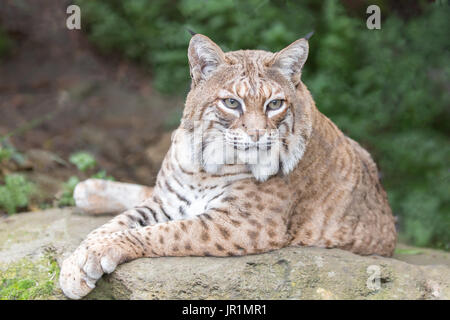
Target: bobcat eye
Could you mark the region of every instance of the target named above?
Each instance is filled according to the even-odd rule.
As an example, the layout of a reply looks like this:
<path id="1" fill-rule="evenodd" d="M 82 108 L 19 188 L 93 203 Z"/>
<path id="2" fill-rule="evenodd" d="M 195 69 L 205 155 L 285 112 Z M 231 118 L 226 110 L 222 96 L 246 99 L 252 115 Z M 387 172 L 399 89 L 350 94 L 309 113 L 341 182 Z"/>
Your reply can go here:
<path id="1" fill-rule="evenodd" d="M 226 99 L 224 99 L 222 100 L 224 104 L 227 108 L 234 109 L 236 109 L 240 107 L 241 106 L 239 102 L 237 100 L 230 98 Z"/>
<path id="2" fill-rule="evenodd" d="M 278 100 L 273 100 L 268 103 L 267 106 L 267 110 L 275 110 L 280 109 L 283 105 L 283 100 L 277 99 Z"/>

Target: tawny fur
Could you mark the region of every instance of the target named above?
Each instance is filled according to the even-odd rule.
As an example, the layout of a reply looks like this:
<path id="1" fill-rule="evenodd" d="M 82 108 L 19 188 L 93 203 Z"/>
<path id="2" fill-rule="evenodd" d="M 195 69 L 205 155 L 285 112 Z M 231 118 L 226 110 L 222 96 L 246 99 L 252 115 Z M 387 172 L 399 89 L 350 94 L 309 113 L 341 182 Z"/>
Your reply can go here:
<path id="1" fill-rule="evenodd" d="M 154 188 L 94 180 L 88 180 L 78 185 L 75 192 L 77 205 L 89 212 L 113 212 L 128 209 L 103 226 L 91 232 L 74 253 L 63 262 L 60 279 L 61 288 L 68 297 L 78 299 L 90 292 L 102 274 L 112 272 L 118 264 L 142 257 L 177 256 L 234 256 L 259 253 L 294 245 L 345 249 L 360 254 L 392 255 L 396 240 L 394 221 L 385 192 L 380 183 L 376 166 L 368 153 L 356 142 L 347 137 L 326 117 L 318 111 L 309 92 L 300 79 L 302 68 L 307 56 L 308 43 L 302 38 L 276 54 L 263 51 L 238 51 L 225 53 L 205 36 L 197 35 L 192 38 L 188 52 L 191 70 L 192 86 L 187 98 L 181 125 L 174 134 L 172 144 L 163 162 Z M 229 139 L 227 147 L 233 146 L 238 158 L 250 153 L 241 146 L 256 146 L 254 131 L 263 133 L 260 138 L 266 144 L 279 149 L 279 160 L 272 166 L 244 163 L 221 163 L 216 161 L 218 141 Z M 242 106 L 241 114 L 227 109 L 222 104 L 225 98 L 238 99 Z M 267 101 L 274 98 L 283 99 L 285 107 L 277 111 L 265 111 Z M 198 121 L 204 121 L 205 141 L 196 145 L 194 134 Z M 280 142 L 272 141 L 270 135 L 264 133 L 276 129 Z M 227 135 L 225 128 L 234 129 L 232 141 Z"/>

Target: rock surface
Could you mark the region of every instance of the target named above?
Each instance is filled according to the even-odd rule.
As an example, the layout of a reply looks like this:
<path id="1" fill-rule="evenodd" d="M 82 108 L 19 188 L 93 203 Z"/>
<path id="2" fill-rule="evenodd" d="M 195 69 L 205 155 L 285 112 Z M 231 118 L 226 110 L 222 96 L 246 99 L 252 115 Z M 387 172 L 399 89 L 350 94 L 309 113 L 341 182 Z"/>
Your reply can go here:
<path id="1" fill-rule="evenodd" d="M 96 288 L 86 299 L 450 299 L 450 254 L 445 252 L 399 245 L 399 253 L 393 259 L 374 256 L 363 257 L 337 249 L 303 248 L 287 248 L 264 254 L 240 257 L 219 258 L 211 257 L 169 257 L 137 260 L 121 265 L 115 272 L 99 281 Z M 78 213 L 74 208 L 67 208 L 20 214 L 0 219 L 0 299 L 64 299 L 57 282 L 58 275 L 57 264 L 70 254 L 91 230 L 109 220 L 111 216 L 89 216 Z M 25 286 L 21 281 L 28 279 Z"/>

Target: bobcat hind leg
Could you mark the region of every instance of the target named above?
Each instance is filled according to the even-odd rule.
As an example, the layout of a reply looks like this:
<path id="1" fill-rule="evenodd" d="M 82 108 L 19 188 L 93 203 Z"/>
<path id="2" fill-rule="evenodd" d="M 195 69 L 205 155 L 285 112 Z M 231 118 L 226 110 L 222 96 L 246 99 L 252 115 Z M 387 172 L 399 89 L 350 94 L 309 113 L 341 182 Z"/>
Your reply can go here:
<path id="1" fill-rule="evenodd" d="M 151 196 L 153 189 L 154 188 L 140 185 L 99 179 L 88 179 L 77 184 L 74 191 L 74 199 L 77 207 L 90 214 L 95 214 L 110 213 L 117 214 L 132 208 L 138 205 Z"/>

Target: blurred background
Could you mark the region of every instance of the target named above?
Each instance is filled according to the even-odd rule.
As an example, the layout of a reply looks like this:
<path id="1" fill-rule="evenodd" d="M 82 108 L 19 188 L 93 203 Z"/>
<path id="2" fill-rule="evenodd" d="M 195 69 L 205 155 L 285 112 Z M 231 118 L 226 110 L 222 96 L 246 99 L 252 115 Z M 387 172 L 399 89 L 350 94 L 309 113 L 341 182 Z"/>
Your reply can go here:
<path id="1" fill-rule="evenodd" d="M 190 37 L 185 28 L 208 35 L 225 50 L 250 49 L 279 50 L 314 29 L 315 33 L 310 42 L 310 54 L 303 73 L 303 82 L 309 87 L 320 111 L 333 120 L 347 135 L 361 143 L 372 155 L 380 168 L 382 183 L 387 190 L 403 243 L 450 250 L 450 141 L 450 79 L 449 5 L 447 1 L 354 0 L 302 1 L 278 0 L 110 0 L 106 1 L 84 0 L 72 1 L 50 0 L 0 0 L 0 217 L 27 211 L 38 211 L 48 207 L 73 205 L 72 192 L 76 183 L 91 176 L 152 185 L 163 157 L 170 144 L 170 132 L 178 125 L 189 84 L 189 71 L 186 51 Z M 366 9 L 371 3 L 381 7 L 381 30 L 368 30 Z M 68 30 L 66 9 L 72 3 L 81 7 L 81 30 Z"/>

